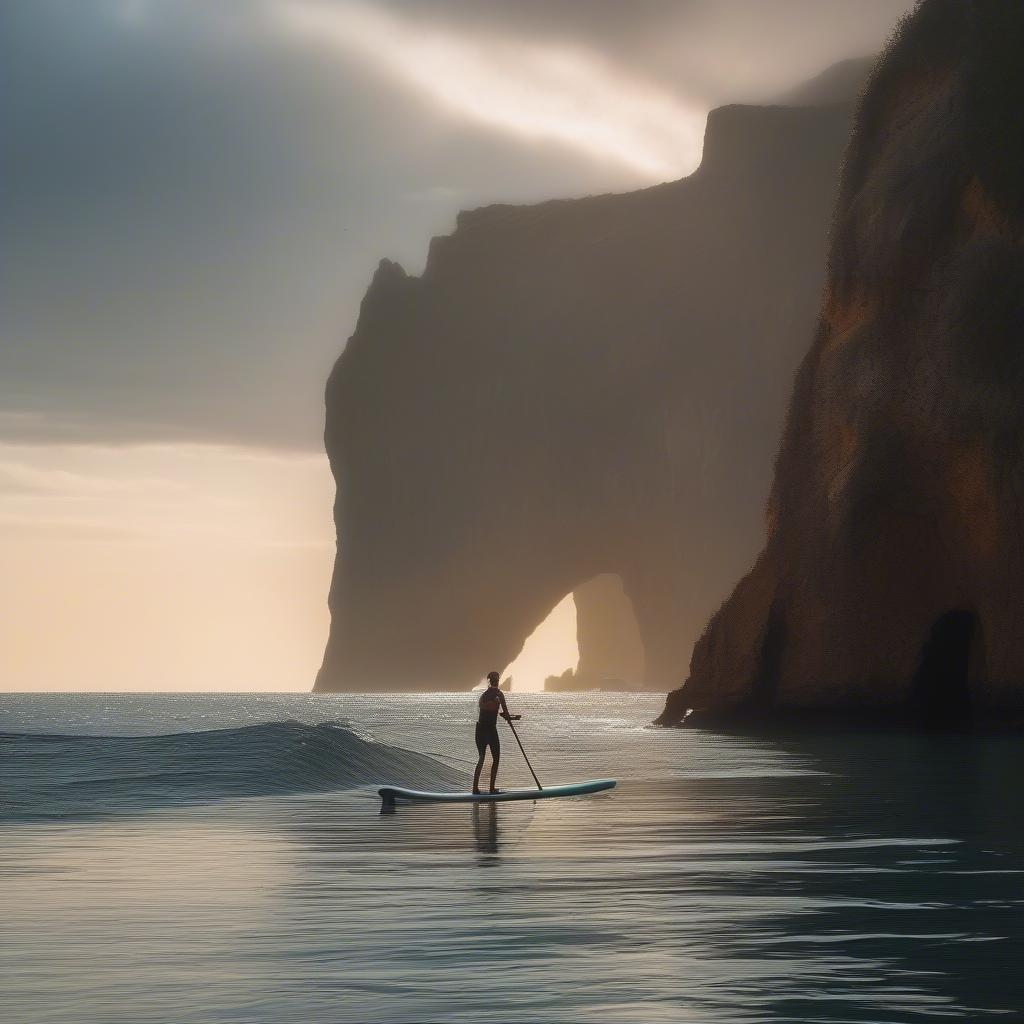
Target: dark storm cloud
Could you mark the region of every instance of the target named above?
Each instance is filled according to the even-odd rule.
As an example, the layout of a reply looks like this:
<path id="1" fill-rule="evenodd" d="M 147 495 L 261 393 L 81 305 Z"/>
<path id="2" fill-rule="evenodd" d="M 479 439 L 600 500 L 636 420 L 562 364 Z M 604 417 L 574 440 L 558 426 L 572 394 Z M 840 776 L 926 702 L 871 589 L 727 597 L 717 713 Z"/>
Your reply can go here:
<path id="1" fill-rule="evenodd" d="M 210 39 L 179 12 L 154 24 L 125 20 L 113 5 L 23 4 L 4 26 L 0 116 L 2 120 L 4 345 L 0 357 L 2 406 L 29 413 L 56 413 L 76 431 L 103 436 L 208 435 L 314 441 L 319 380 L 329 364 L 328 351 L 294 351 L 297 340 L 315 334 L 316 319 L 343 315 L 356 296 L 342 293 L 346 278 L 366 277 L 369 259 L 357 270 L 350 239 L 359 244 L 374 227 L 358 204 L 346 208 L 342 199 L 373 171 L 348 140 L 368 133 L 380 111 L 373 94 L 355 89 L 326 97 L 258 39 Z M 386 243 L 388 225 L 377 225 Z"/>
<path id="2" fill-rule="evenodd" d="M 222 439 L 316 447 L 320 430 L 322 383 L 353 323 L 359 299 L 380 256 L 396 257 L 417 271 L 430 235 L 449 230 L 457 208 L 500 199 L 527 200 L 636 186 L 637 172 L 589 148 L 543 137 L 529 145 L 504 122 L 482 123 L 432 101 L 351 39 L 335 55 L 315 50 L 281 28 L 287 0 L 230 4 L 163 0 L 8 0 L 0 6 L 0 332 L 0 437 L 130 440 L 165 438 Z M 387 14 L 396 32 L 431 27 L 468 51 L 493 44 L 561 47 L 593 58 L 627 81 L 647 82 L 696 110 L 745 94 L 765 94 L 884 39 L 904 2 L 640 3 L 424 0 L 416 4 L 333 5 L 332 10 Z"/>

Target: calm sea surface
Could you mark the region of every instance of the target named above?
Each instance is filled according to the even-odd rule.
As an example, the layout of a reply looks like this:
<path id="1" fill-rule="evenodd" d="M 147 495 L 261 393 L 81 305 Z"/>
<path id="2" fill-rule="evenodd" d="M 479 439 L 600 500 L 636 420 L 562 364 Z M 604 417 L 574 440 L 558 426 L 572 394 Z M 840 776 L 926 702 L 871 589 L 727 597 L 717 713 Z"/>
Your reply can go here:
<path id="1" fill-rule="evenodd" d="M 772 738 L 647 728 L 662 700 L 635 695 L 511 695 L 509 703 L 524 714 L 520 732 L 543 783 L 616 775 L 618 789 L 591 797 L 497 806 L 421 805 L 381 816 L 375 784 L 465 787 L 471 767 L 475 696 L 133 695 L 0 695 L 0 1019 L 11 1024 L 121 1022 L 312 1022 L 529 1022 L 882 1022 L 1024 1020 L 1024 742 L 1012 737 L 809 736 Z M 503 786 L 530 784 L 520 753 L 503 725 Z"/>

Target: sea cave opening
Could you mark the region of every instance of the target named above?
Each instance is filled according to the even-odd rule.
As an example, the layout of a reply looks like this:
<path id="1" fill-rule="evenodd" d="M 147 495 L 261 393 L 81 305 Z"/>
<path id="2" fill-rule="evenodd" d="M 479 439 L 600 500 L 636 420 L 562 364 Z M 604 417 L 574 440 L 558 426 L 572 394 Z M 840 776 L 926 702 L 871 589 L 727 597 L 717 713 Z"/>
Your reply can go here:
<path id="1" fill-rule="evenodd" d="M 972 660 L 979 656 L 980 626 L 977 614 L 973 610 L 959 608 L 946 611 L 935 620 L 923 645 L 919 665 L 912 684 L 912 703 L 923 722 L 929 726 L 952 727 L 966 723 L 970 715 L 970 673 Z"/>

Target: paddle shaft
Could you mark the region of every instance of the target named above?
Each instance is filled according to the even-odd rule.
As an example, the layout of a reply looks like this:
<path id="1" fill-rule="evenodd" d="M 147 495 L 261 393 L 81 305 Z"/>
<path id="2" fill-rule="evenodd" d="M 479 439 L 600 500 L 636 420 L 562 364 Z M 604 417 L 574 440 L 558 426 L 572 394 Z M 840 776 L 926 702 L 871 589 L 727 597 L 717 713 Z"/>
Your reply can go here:
<path id="1" fill-rule="evenodd" d="M 543 786 L 540 783 L 520 740 L 513 724 L 510 718 L 505 718 L 517 742 L 533 778 L 537 786 L 538 790 L 543 790 Z"/>

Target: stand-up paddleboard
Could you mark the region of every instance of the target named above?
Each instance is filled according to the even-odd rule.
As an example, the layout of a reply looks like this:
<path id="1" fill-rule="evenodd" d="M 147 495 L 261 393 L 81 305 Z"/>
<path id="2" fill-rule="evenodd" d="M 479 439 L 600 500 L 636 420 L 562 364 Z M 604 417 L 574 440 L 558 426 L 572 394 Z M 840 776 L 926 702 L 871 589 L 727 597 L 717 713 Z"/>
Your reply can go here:
<path id="1" fill-rule="evenodd" d="M 478 794 L 470 792 L 439 792 L 421 791 L 397 787 L 381 787 L 378 792 L 385 804 L 393 804 L 398 799 L 437 802 L 485 803 L 522 800 L 535 800 L 588 794 L 610 789 L 616 786 L 617 779 L 599 779 L 570 784 L 545 787 L 541 789 L 514 789 L 501 791 L 497 793 L 482 792 Z"/>

